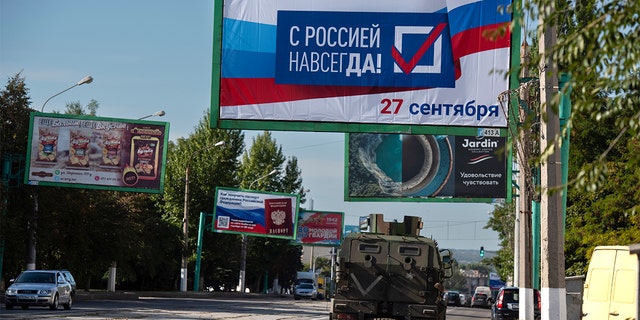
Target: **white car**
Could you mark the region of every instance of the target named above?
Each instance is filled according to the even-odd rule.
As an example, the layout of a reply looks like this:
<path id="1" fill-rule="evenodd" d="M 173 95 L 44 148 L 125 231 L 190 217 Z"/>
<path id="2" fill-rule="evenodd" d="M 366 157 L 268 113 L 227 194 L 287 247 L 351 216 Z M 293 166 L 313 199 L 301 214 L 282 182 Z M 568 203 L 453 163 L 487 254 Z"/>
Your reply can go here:
<path id="1" fill-rule="evenodd" d="M 303 298 L 315 300 L 317 299 L 317 290 L 314 284 L 308 283 L 302 283 L 298 285 L 297 285 L 294 290 L 294 299 L 297 300 Z"/>
<path id="2" fill-rule="evenodd" d="M 55 270 L 31 270 L 22 272 L 16 279 L 10 280 L 11 284 L 5 293 L 5 309 L 11 309 L 15 306 L 21 306 L 24 310 L 31 306 L 47 306 L 53 310 L 57 310 L 60 304 L 67 310 L 71 309 L 73 297 L 71 284 L 67 281 L 61 271 Z"/>

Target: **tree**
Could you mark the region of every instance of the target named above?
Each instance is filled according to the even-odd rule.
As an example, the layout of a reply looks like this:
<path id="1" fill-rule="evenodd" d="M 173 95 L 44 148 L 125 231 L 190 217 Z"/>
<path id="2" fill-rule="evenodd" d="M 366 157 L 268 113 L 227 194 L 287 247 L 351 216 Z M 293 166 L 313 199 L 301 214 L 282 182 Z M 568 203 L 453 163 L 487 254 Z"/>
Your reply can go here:
<path id="1" fill-rule="evenodd" d="M 300 170 L 297 166 L 297 159 L 293 156 L 287 163 L 283 154 L 282 149 L 271 136 L 270 132 L 266 131 L 253 139 L 251 148 L 243 153 L 241 166 L 239 172 L 240 184 L 243 188 L 276 192 L 303 194 L 304 190 L 300 174 Z M 259 238 L 247 237 L 249 241 L 247 252 L 246 282 L 252 291 L 259 291 L 267 277 L 278 278 L 281 284 L 290 285 L 295 279 L 296 271 L 301 270 L 302 266 L 300 259 L 302 252 L 301 246 L 290 246 L 290 240 L 263 237 Z M 277 174 L 270 174 L 275 169 Z M 285 166 L 284 172 L 281 168 Z"/>
<path id="2" fill-rule="evenodd" d="M 445 289 L 448 290 L 453 290 L 457 291 L 466 292 L 467 290 L 467 280 L 459 268 L 454 268 L 453 272 L 452 277 L 445 279 L 444 284 Z"/>
<path id="3" fill-rule="evenodd" d="M 196 258 L 196 246 L 199 228 L 199 218 L 201 211 L 211 216 L 216 186 L 237 187 L 239 182 L 236 174 L 239 164 L 238 158 L 244 149 L 244 134 L 237 130 L 210 129 L 209 115 L 207 113 L 199 122 L 194 132 L 187 137 L 178 139 L 176 143 L 171 143 L 168 149 L 167 164 L 164 193 L 156 198 L 164 219 L 182 234 L 182 224 L 184 213 L 185 172 L 188 164 L 189 168 L 189 222 L 188 226 L 189 244 L 189 270 L 194 270 L 193 264 Z M 236 286 L 239 267 L 240 242 L 235 235 L 209 232 L 204 232 L 201 266 L 201 274 L 206 285 L 230 290 Z M 176 262 L 174 275 L 176 286 L 179 282 L 179 264 Z M 225 141 L 224 147 L 214 147 L 218 141 Z M 179 262 L 181 245 L 174 255 Z M 194 278 L 190 273 L 188 280 L 193 282 Z"/>
<path id="4" fill-rule="evenodd" d="M 66 106 L 65 114 L 78 115 L 84 115 L 97 116 L 97 110 L 99 107 L 99 103 L 93 99 L 87 104 L 86 109 L 81 105 L 79 101 L 75 102 L 67 103 Z"/>
<path id="5" fill-rule="evenodd" d="M 593 0 L 568 1 L 564 0 L 536 0 L 523 3 L 525 14 L 521 24 L 526 25 L 525 21 L 536 20 L 540 12 L 552 12 L 551 20 L 558 25 L 558 41 L 548 53 L 558 65 L 560 72 L 571 74 L 570 81 L 565 88 L 572 88 L 571 94 L 572 112 L 568 124 L 571 129 L 569 167 L 569 178 L 565 243 L 565 253 L 567 274 L 584 274 L 590 252 L 596 245 L 609 244 L 627 244 L 640 241 L 638 231 L 638 197 L 635 186 L 639 159 L 636 147 L 640 132 L 640 96 L 638 91 L 640 87 L 640 48 L 637 44 L 640 36 L 637 32 L 640 7 L 639 2 L 601 2 Z M 522 63 L 531 70 L 539 70 L 541 58 L 534 49 L 528 63 Z M 538 110 L 539 104 L 537 100 L 527 107 L 534 112 L 532 119 L 541 119 Z M 536 121 L 521 127 L 521 131 L 537 131 Z M 534 154 L 532 166 L 537 166 L 543 159 Z M 558 101 L 554 99 L 553 106 L 557 109 Z M 556 9 L 550 10 L 554 4 Z"/>
<path id="6" fill-rule="evenodd" d="M 5 287 L 4 281 L 16 275 L 24 268 L 26 255 L 27 231 L 27 218 L 33 210 L 33 187 L 23 186 L 21 173 L 24 167 L 24 156 L 26 152 L 28 132 L 29 128 L 30 100 L 24 78 L 19 73 L 8 79 L 6 86 L 0 92 L 0 156 L 3 166 L 3 180 L 0 186 L 0 235 L 0 250 L 2 254 L 0 269 L 0 287 Z M 6 165 L 10 172 L 4 172 Z"/>
<path id="7" fill-rule="evenodd" d="M 513 264 L 515 245 L 514 241 L 515 217 L 515 203 L 510 203 L 494 205 L 494 209 L 491 214 L 491 217 L 484 228 L 487 229 L 489 228 L 497 232 L 500 240 L 500 248 L 498 251 L 496 256 L 487 260 L 496 268 L 497 272 L 501 279 L 513 279 L 514 264 Z"/>

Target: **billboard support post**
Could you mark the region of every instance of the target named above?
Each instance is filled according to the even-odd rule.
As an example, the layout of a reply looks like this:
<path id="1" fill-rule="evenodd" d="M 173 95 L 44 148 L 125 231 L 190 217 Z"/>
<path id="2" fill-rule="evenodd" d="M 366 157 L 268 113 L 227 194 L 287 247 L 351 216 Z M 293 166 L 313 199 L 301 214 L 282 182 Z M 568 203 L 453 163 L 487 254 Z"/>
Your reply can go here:
<path id="1" fill-rule="evenodd" d="M 187 280 L 188 258 L 188 222 L 189 200 L 189 172 L 191 160 L 195 154 L 193 154 L 188 157 L 185 170 L 185 180 L 184 203 L 183 226 L 183 234 L 184 238 L 182 254 L 181 265 L 181 272 L 180 277 L 181 281 L 180 286 L 180 291 L 184 292 L 187 291 Z M 213 145 L 201 149 L 197 151 L 197 153 L 205 151 L 215 147 L 222 146 L 226 143 L 223 141 L 219 141 Z"/>
<path id="2" fill-rule="evenodd" d="M 241 261 L 239 277 L 239 290 L 242 294 L 245 292 L 246 268 L 246 264 L 247 244 L 248 240 L 246 234 L 242 234 L 241 253 Z M 255 183 L 274 174 L 278 173 L 278 169 L 274 169 L 266 174 L 252 181 L 249 186 L 250 190 Z"/>
<path id="3" fill-rule="evenodd" d="M 200 276 L 200 272 L 201 258 L 203 241 L 203 237 L 204 229 L 206 229 L 206 218 L 207 214 L 203 212 L 200 213 L 198 240 L 197 243 L 197 250 L 195 270 L 193 292 L 199 292 Z"/>

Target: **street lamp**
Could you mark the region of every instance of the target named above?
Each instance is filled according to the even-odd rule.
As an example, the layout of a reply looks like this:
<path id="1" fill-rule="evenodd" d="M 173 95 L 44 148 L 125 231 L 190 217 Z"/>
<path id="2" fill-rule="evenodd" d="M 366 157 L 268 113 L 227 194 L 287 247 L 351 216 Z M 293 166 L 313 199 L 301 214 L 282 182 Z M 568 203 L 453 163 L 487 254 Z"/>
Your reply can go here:
<path id="1" fill-rule="evenodd" d="M 138 118 L 138 120 L 140 120 L 156 116 L 161 117 L 165 115 L 166 114 L 164 110 L 159 110 L 161 111 L 157 111 L 152 114 L 144 116 L 145 117 Z"/>
<path id="2" fill-rule="evenodd" d="M 241 261 L 239 279 L 239 291 L 244 294 L 245 290 L 246 261 L 247 247 L 247 238 L 246 234 L 242 234 L 241 257 Z M 250 190 L 253 184 L 267 177 L 277 173 L 278 171 L 277 169 L 273 169 L 273 170 L 266 174 L 251 182 L 249 186 Z"/>
<path id="3" fill-rule="evenodd" d="M 44 108 L 48 101 L 57 96 L 77 86 L 83 85 L 84 84 L 88 84 L 92 82 L 93 80 L 94 79 L 90 76 L 86 76 L 75 84 L 68 88 L 50 97 L 46 100 L 42 106 L 41 111 L 42 112 L 44 112 Z"/>
<path id="4" fill-rule="evenodd" d="M 223 146 L 225 143 L 225 141 L 219 141 L 213 145 L 200 149 L 193 153 L 188 157 L 186 166 L 185 171 L 185 181 L 184 204 L 183 229 L 184 240 L 182 253 L 181 270 L 181 276 L 180 291 L 185 292 L 187 289 L 187 277 L 188 255 L 188 222 L 189 200 L 189 175 L 190 163 L 196 153 L 202 152 L 211 149 L 215 147 Z"/>
<path id="5" fill-rule="evenodd" d="M 27 249 L 28 253 L 27 262 L 26 266 L 27 270 L 35 270 L 36 262 L 36 231 L 38 212 L 38 193 L 34 189 L 32 196 L 34 203 L 34 208 L 29 218 L 28 225 L 28 240 Z M 49 97 L 43 104 L 41 108 L 41 112 L 43 112 L 44 108 L 48 101 L 57 96 L 77 86 L 88 83 L 92 83 L 93 79 L 90 75 L 85 77 L 72 86 Z"/>

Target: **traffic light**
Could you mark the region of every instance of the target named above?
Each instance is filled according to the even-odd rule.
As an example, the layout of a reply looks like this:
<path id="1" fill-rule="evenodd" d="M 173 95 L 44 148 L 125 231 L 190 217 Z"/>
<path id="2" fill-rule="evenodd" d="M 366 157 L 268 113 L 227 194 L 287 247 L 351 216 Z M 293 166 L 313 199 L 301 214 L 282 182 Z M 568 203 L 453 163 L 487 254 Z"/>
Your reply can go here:
<path id="1" fill-rule="evenodd" d="M 484 252 L 485 254 L 484 248 L 482 245 L 480 248 L 480 257 L 484 257 Z"/>

